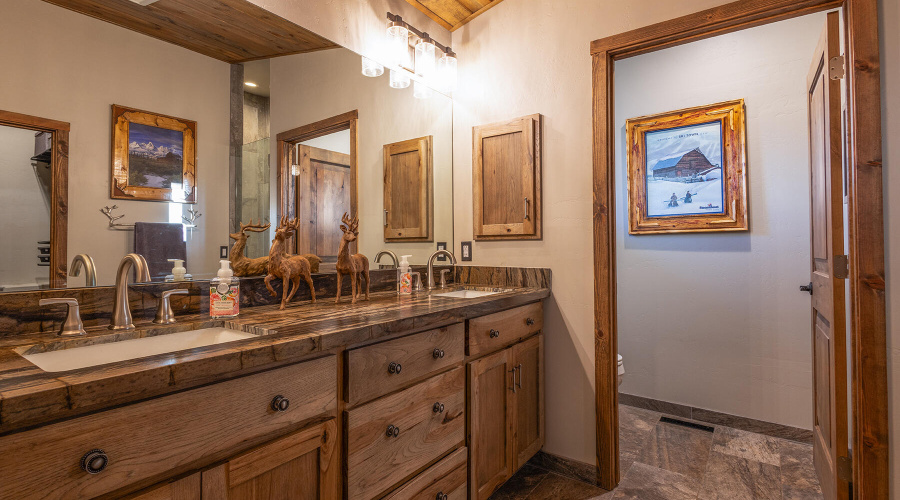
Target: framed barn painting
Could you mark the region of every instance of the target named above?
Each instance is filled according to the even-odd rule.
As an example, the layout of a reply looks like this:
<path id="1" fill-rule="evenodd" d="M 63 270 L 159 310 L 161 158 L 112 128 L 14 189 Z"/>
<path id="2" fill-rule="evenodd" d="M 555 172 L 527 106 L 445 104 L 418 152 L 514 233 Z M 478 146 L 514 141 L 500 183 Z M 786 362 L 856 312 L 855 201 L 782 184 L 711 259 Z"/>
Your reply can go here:
<path id="1" fill-rule="evenodd" d="M 120 106 L 112 105 L 112 141 L 111 198 L 148 201 L 168 201 L 186 203 L 196 203 L 196 122 Z"/>
<path id="2" fill-rule="evenodd" d="M 648 234 L 690 232 L 745 231 L 749 229 L 746 175 L 746 135 L 744 103 L 743 99 L 626 120 L 629 215 L 629 234 Z"/>

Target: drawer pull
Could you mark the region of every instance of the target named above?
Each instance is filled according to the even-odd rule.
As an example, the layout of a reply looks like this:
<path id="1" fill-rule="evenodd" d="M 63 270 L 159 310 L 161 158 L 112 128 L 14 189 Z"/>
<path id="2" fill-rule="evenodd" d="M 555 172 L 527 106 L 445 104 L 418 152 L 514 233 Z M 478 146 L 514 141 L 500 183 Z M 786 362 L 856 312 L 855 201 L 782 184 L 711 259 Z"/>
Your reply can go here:
<path id="1" fill-rule="evenodd" d="M 435 348 L 433 352 L 433 358 L 435 359 L 439 359 L 444 358 L 445 354 L 444 350 L 437 348 Z"/>
<path id="2" fill-rule="evenodd" d="M 274 411 L 279 412 L 283 412 L 287 410 L 290 404 L 289 400 L 281 395 L 277 395 L 271 402 L 271 407 Z"/>
<path id="3" fill-rule="evenodd" d="M 400 428 L 393 425 L 389 425 L 386 432 L 386 436 L 389 437 L 398 437 L 400 433 Z"/>
<path id="4" fill-rule="evenodd" d="M 531 326 L 532 326 L 536 323 L 535 322 L 533 318 L 527 318 L 526 321 L 526 325 Z"/>
<path id="5" fill-rule="evenodd" d="M 400 374 L 402 369 L 402 365 L 400 363 L 392 362 L 389 365 L 388 369 L 388 373 L 393 374 Z"/>
<path id="6" fill-rule="evenodd" d="M 89 474 L 97 474 L 105 470 L 109 462 L 109 458 L 102 449 L 94 449 L 84 455 L 81 460 L 81 468 Z"/>
<path id="7" fill-rule="evenodd" d="M 445 408 L 444 404 L 443 404 L 439 402 L 435 402 L 433 406 L 433 413 L 443 413 Z"/>
<path id="8" fill-rule="evenodd" d="M 492 329 L 490 331 L 490 338 L 498 338 L 500 334 L 500 333 L 498 330 Z"/>
<path id="9" fill-rule="evenodd" d="M 448 500 L 448 495 L 442 492 L 440 492 L 436 494 L 435 500 Z"/>

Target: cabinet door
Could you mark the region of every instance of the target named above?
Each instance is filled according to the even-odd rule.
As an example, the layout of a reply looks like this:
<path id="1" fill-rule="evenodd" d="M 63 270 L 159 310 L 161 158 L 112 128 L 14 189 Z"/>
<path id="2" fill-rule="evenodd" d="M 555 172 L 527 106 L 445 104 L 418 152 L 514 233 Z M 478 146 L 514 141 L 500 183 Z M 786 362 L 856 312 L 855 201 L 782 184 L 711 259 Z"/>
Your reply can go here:
<path id="1" fill-rule="evenodd" d="M 433 241 L 433 196 L 432 135 L 420 138 L 384 145 L 384 241 Z"/>
<path id="2" fill-rule="evenodd" d="M 515 367 L 514 379 L 515 389 L 515 457 L 514 470 L 518 470 L 522 466 L 541 449 L 544 443 L 543 344 L 543 335 L 538 335 L 513 346 Z"/>
<path id="3" fill-rule="evenodd" d="M 485 500 L 514 473 L 513 457 L 514 431 L 512 427 L 515 400 L 512 390 L 513 362 L 512 347 L 468 363 L 469 397 L 469 448 L 470 500 Z"/>
<path id="4" fill-rule="evenodd" d="M 473 168 L 473 198 L 474 232 L 475 240 L 506 239 L 541 239 L 541 115 L 537 114 L 495 124 L 474 127 Z"/>
<path id="5" fill-rule="evenodd" d="M 256 499 L 283 500 L 315 500 L 336 499 L 338 489 L 338 455 L 335 451 L 336 425 L 334 420 L 329 420 L 284 437 L 237 456 L 220 465 L 202 473 L 203 500 L 233 500 Z"/>
<path id="6" fill-rule="evenodd" d="M 127 497 L 130 500 L 201 500 L 201 473 L 197 472 L 189 476 L 144 490 L 132 496 Z"/>

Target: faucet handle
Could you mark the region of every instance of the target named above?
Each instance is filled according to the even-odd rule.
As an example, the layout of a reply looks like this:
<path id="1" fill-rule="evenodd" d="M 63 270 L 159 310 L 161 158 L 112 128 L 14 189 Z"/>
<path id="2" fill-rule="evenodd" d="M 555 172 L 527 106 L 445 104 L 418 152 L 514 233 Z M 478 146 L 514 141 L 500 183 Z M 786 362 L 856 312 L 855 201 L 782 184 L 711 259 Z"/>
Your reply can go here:
<path id="1" fill-rule="evenodd" d="M 423 291 L 422 281 L 420 272 L 411 272 L 410 274 L 415 277 L 412 281 L 414 291 Z"/>
<path id="2" fill-rule="evenodd" d="M 162 291 L 158 305 L 156 315 L 152 323 L 159 324 L 172 324 L 176 322 L 175 317 L 170 304 L 170 296 L 177 294 L 187 294 L 190 292 L 186 289 L 174 289 L 170 290 Z"/>
<path id="3" fill-rule="evenodd" d="M 441 288 L 445 288 L 447 286 L 446 277 L 452 271 L 449 269 L 442 269 L 440 272 L 440 286 Z"/>
<path id="4" fill-rule="evenodd" d="M 80 311 L 77 299 L 71 298 L 48 298 L 39 300 L 39 305 L 43 306 L 50 305 L 59 305 L 63 304 L 67 305 L 67 313 L 66 318 L 62 325 L 58 335 L 65 336 L 83 335 L 86 333 L 83 327 L 83 323 L 80 317 Z"/>

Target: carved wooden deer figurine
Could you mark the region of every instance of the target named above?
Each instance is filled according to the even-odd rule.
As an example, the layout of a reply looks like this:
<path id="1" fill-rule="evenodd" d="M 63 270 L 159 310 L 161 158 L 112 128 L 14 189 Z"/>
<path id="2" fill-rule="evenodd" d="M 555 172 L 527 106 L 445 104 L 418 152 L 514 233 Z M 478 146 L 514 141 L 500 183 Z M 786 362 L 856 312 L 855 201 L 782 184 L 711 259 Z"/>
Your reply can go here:
<path id="1" fill-rule="evenodd" d="M 340 303 L 342 277 L 349 274 L 351 278 L 351 303 L 356 303 L 361 291 L 361 282 L 363 275 L 366 281 L 365 300 L 369 299 L 370 280 L 369 275 L 369 263 L 367 258 L 361 254 L 349 255 L 349 244 L 357 239 L 358 233 L 358 218 L 350 219 L 346 212 L 342 219 L 341 229 L 344 233 L 341 239 L 336 267 L 337 275 L 337 294 L 336 303 Z"/>
<path id="2" fill-rule="evenodd" d="M 310 288 L 311 302 L 316 303 L 316 295 L 311 275 L 309 260 L 302 256 L 292 256 L 287 253 L 285 242 L 297 229 L 299 225 L 299 219 L 289 220 L 283 217 L 276 231 L 268 261 L 268 273 L 264 281 L 272 296 L 276 296 L 276 292 L 272 287 L 270 282 L 274 277 L 282 280 L 283 291 L 280 309 L 284 309 L 286 305 L 296 293 L 299 287 L 300 277 L 304 278 Z M 292 284 L 290 294 L 288 294 L 289 283 Z"/>
<path id="3" fill-rule="evenodd" d="M 268 256 L 251 259 L 244 255 L 245 246 L 249 236 L 246 232 L 256 232 L 260 233 L 269 229 L 270 224 L 262 225 L 261 221 L 255 225 L 251 219 L 249 224 L 240 223 L 240 231 L 229 235 L 235 242 L 229 255 L 229 259 L 235 276 L 241 277 L 262 275 L 267 273 Z"/>

